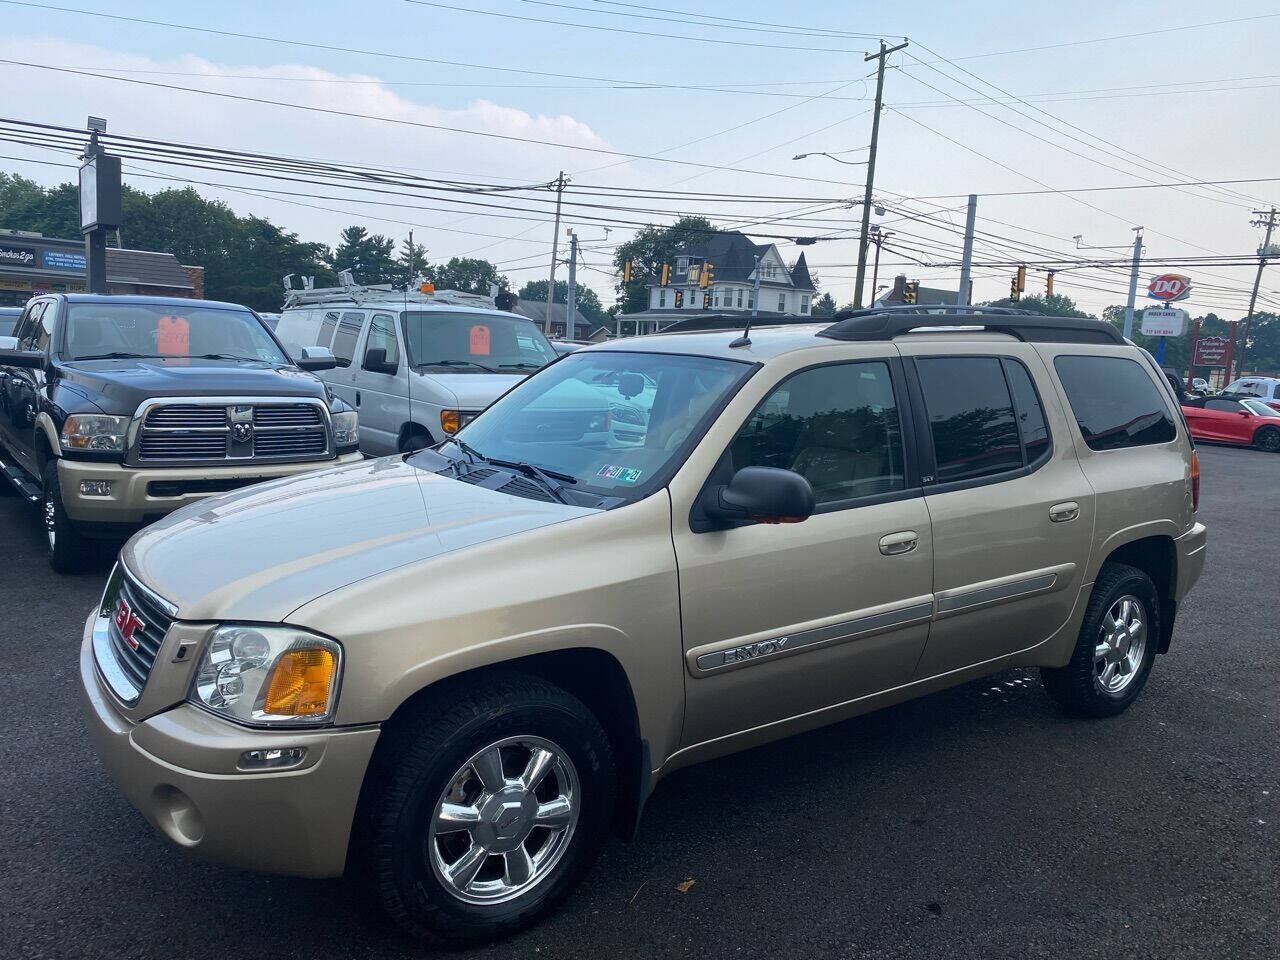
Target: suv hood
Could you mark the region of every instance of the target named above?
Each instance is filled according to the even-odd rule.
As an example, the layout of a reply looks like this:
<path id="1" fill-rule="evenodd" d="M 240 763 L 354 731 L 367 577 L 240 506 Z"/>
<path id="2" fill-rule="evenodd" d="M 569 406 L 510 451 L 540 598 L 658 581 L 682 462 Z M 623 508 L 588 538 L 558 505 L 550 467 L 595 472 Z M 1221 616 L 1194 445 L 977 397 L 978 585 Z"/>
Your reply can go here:
<path id="1" fill-rule="evenodd" d="M 431 372 L 418 374 L 419 379 L 426 382 L 423 387 L 430 390 L 430 384 L 445 393 L 453 395 L 456 408 L 462 410 L 482 410 L 513 386 L 535 371 L 530 370 L 526 373 L 505 374 L 471 373 L 437 373 Z M 430 398 L 438 402 L 437 396 Z"/>
<path id="2" fill-rule="evenodd" d="M 170 514 L 133 537 L 120 555 L 127 569 L 150 589 L 176 606 L 180 619 L 282 622 L 301 605 L 335 589 L 406 564 L 430 560 L 473 545 L 597 512 L 593 509 L 531 500 L 478 487 L 419 469 L 394 456 L 270 482 L 197 502 Z"/>
<path id="3" fill-rule="evenodd" d="M 108 413 L 131 416 L 142 401 L 155 397 L 214 396 L 250 396 L 327 398 L 327 388 L 315 376 L 292 366 L 253 362 L 195 359 L 170 359 L 157 358 L 60 362 L 58 369 L 61 376 L 89 395 Z"/>

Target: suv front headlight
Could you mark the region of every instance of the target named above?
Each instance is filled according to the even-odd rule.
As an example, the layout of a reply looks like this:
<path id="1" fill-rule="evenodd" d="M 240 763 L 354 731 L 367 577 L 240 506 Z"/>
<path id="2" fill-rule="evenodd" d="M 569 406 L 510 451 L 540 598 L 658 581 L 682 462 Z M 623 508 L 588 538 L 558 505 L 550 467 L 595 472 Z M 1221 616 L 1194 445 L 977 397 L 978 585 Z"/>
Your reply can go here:
<path id="1" fill-rule="evenodd" d="M 345 447 L 354 447 L 359 443 L 358 426 L 358 415 L 355 410 L 331 413 L 331 419 L 333 427 L 335 446 L 340 448 Z"/>
<path id="2" fill-rule="evenodd" d="M 296 628 L 241 625 L 228 625 L 216 628 L 209 639 L 195 674 L 188 700 L 228 719 L 251 725 L 315 725 L 330 722 L 335 711 L 341 667 L 341 646 L 334 641 Z"/>
<path id="3" fill-rule="evenodd" d="M 67 417 L 62 428 L 60 440 L 64 450 L 96 452 L 123 452 L 126 447 L 130 417 L 93 414 L 75 414 Z"/>

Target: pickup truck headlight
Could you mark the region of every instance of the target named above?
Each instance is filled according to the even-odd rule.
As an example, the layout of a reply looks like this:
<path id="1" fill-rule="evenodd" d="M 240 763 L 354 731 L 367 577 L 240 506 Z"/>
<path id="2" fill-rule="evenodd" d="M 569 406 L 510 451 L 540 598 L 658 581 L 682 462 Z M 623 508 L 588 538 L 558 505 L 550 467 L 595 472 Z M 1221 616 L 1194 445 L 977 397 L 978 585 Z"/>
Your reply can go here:
<path id="1" fill-rule="evenodd" d="M 341 646 L 332 640 L 293 628 L 241 625 L 226 625 L 213 630 L 195 673 L 189 700 L 227 719 L 251 725 L 315 725 L 330 722 L 335 710 L 341 666 Z"/>
<path id="2" fill-rule="evenodd" d="M 356 411 L 350 410 L 331 414 L 335 446 L 339 448 L 357 446 L 359 441 L 358 428 L 358 415 Z"/>
<path id="3" fill-rule="evenodd" d="M 130 417 L 93 414 L 77 414 L 66 417 L 61 433 L 61 444 L 64 450 L 96 452 L 123 452 L 126 447 Z"/>

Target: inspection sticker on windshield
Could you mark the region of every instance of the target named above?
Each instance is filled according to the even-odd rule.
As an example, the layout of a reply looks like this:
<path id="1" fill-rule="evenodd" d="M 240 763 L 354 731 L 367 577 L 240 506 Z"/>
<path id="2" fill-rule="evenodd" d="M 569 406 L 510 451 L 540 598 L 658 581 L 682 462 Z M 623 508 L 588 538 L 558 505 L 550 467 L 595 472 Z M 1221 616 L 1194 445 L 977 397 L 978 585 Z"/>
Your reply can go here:
<path id="1" fill-rule="evenodd" d="M 636 468 L 629 468 L 618 465 L 603 465 L 597 472 L 596 477 L 604 479 L 613 479 L 622 483 L 635 484 L 640 478 L 643 471 Z"/>

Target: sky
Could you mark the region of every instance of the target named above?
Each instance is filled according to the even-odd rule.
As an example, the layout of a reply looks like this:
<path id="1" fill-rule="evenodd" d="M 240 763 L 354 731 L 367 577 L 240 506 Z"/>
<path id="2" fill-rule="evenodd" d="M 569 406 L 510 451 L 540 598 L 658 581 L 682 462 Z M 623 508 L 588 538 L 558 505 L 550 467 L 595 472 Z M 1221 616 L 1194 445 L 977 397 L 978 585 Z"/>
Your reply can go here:
<path id="1" fill-rule="evenodd" d="M 547 184 L 563 170 L 574 185 L 687 191 L 680 199 L 577 198 L 642 209 L 625 213 L 571 205 L 563 221 L 584 244 L 582 279 L 612 304 L 611 250 L 632 228 L 587 220 L 592 215 L 633 222 L 668 222 L 680 213 L 697 213 L 756 236 L 833 237 L 802 248 L 783 238 L 776 241 L 789 263 L 803 250 L 822 289 L 843 304 L 853 297 L 859 209 L 874 97 L 874 64 L 863 60 L 880 38 L 910 45 L 888 59 L 874 194 L 886 240 L 879 283 L 900 272 L 929 286 L 956 288 L 965 194 L 978 193 L 975 300 L 1007 296 L 1013 261 L 1029 262 L 1028 293 L 1040 292 L 1048 260 L 1127 259 L 1135 226 L 1144 226 L 1144 256 L 1171 261 L 1142 269 L 1139 297 L 1152 275 L 1172 270 L 1192 277 L 1191 311 L 1242 317 L 1255 271 L 1249 265 L 1176 265 L 1179 258 L 1254 254 L 1261 238 L 1250 211 L 1280 200 L 1280 181 L 1216 187 L 1128 189 L 1069 194 L 1033 191 L 1275 176 L 1280 143 L 1276 104 L 1280 73 L 1268 53 L 1280 46 L 1280 11 L 1273 2 L 1037 3 L 707 1 L 692 14 L 665 0 L 473 0 L 468 4 L 368 0 L 357 7 L 327 0 L 190 4 L 64 0 L 55 11 L 0 0 L 0 58 L 308 106 L 303 110 L 0 62 L 0 116 L 82 128 L 87 115 L 106 117 L 114 133 L 517 185 Z M 285 199 L 254 191 L 309 188 L 138 161 L 126 164 L 125 181 L 148 192 L 196 179 L 199 192 L 330 246 L 351 222 L 402 241 L 411 229 L 433 262 L 464 255 L 492 259 L 516 286 L 547 276 L 552 236 L 549 194 L 523 195 L 502 209 L 465 207 L 444 196 L 388 201 L 413 207 L 388 206 L 326 187 Z M 1093 312 L 1126 299 L 1128 268 L 1060 269 L 1054 287 Z M 72 178 L 74 156 L 3 142 L 0 169 L 52 185 Z M 83 10 L 294 41 L 290 44 L 102 18 Z M 1280 276 L 1263 276 L 1261 308 L 1280 306 Z M 759 203 L 708 197 L 714 193 L 750 195 Z M 520 140 L 447 132 L 440 125 Z"/>

